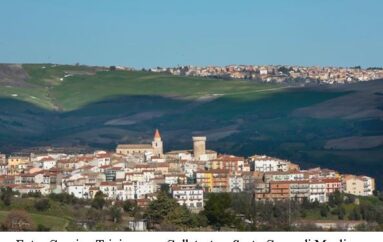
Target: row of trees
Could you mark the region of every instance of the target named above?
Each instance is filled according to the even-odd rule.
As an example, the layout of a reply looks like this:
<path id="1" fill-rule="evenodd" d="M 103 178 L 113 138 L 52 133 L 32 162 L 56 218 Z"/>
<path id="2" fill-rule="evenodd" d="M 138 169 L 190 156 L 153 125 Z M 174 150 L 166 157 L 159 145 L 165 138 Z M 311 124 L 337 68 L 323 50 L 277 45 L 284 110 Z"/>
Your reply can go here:
<path id="1" fill-rule="evenodd" d="M 179 205 L 169 194 L 166 189 L 158 194 L 157 199 L 149 203 L 148 207 L 144 208 L 139 207 L 135 201 L 108 201 L 102 192 L 98 192 L 93 199 L 89 200 L 78 199 L 71 195 L 65 194 L 52 194 L 47 197 L 43 197 L 37 194 L 30 194 L 33 198 L 33 207 L 29 207 L 27 211 L 46 213 L 51 211 L 52 203 L 59 203 L 72 209 L 74 216 L 71 229 L 76 230 L 82 229 L 75 224 L 86 224 L 85 230 L 126 229 L 128 220 L 138 221 L 145 220 L 151 230 L 165 231 L 208 230 L 228 230 L 251 231 L 259 230 L 263 231 L 270 230 L 276 230 L 281 231 L 294 229 L 294 221 L 317 219 L 363 220 L 371 224 L 383 225 L 383 195 L 379 194 L 372 198 L 357 198 L 337 192 L 331 195 L 328 203 L 324 204 L 303 200 L 303 202 L 291 201 L 267 202 L 255 202 L 253 194 L 246 193 L 222 193 L 218 194 L 214 193 L 207 194 L 204 210 L 198 214 L 192 213 L 184 206 Z M 0 200 L 6 206 L 12 204 L 13 192 L 8 189 L 1 189 Z M 41 225 L 35 226 L 31 223 L 25 223 L 30 224 L 29 228 L 34 230 L 39 229 L 45 229 Z M 3 230 L 16 229 L 9 226 L 9 223 L 4 223 Z M 21 217 L 17 213 L 15 217 Z M 30 221 L 27 217 L 26 221 Z"/>

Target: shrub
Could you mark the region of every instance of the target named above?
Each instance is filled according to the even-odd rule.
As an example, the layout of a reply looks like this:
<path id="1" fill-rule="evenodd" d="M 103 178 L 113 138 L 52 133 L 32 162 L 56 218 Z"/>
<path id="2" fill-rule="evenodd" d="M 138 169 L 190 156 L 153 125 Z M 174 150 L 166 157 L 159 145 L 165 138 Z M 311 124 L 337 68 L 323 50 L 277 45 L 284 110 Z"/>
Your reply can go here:
<path id="1" fill-rule="evenodd" d="M 48 199 L 40 199 L 36 201 L 34 207 L 39 211 L 45 211 L 49 209 L 50 207 L 50 203 Z"/>
<path id="2" fill-rule="evenodd" d="M 26 211 L 20 211 L 12 211 L 7 215 L 3 224 L 3 229 L 7 231 L 33 231 L 35 228 L 33 221 L 30 216 Z"/>

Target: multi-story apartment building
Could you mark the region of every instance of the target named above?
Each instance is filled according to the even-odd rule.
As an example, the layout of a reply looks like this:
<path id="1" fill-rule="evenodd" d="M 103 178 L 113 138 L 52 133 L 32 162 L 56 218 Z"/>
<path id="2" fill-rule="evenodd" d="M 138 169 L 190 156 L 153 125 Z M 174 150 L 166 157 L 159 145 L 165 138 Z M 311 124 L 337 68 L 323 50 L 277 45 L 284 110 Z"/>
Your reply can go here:
<path id="1" fill-rule="evenodd" d="M 326 182 L 325 182 L 321 180 L 311 180 L 309 183 L 310 192 L 309 197 L 309 201 L 313 202 L 316 201 L 323 203 L 328 201 L 327 192 L 327 187 Z"/>
<path id="2" fill-rule="evenodd" d="M 345 175 L 344 175 L 342 179 L 343 191 L 346 193 L 358 196 L 372 196 L 375 189 L 375 181 L 373 178 L 365 176 Z"/>
<path id="3" fill-rule="evenodd" d="M 270 182 L 270 193 L 269 195 L 271 199 L 276 200 L 280 200 L 289 199 L 290 197 L 290 182 L 283 181 L 279 181 L 277 182 Z"/>
<path id="4" fill-rule="evenodd" d="M 266 182 L 275 181 L 296 181 L 303 180 L 307 178 L 306 173 L 301 171 L 290 171 L 288 172 L 275 172 L 265 173 L 265 180 Z"/>
<path id="5" fill-rule="evenodd" d="M 217 159 L 207 161 L 207 165 L 208 169 L 215 170 L 226 170 L 232 173 L 239 172 L 246 172 L 250 171 L 250 167 L 248 163 L 246 162 L 245 161 L 244 157 L 238 157 L 230 155 L 221 155 L 223 156 L 218 156 Z"/>
<path id="6" fill-rule="evenodd" d="M 183 174 L 168 174 L 166 175 L 165 176 L 165 184 L 171 185 L 182 184 L 186 184 L 187 182 L 186 176 Z"/>
<path id="7" fill-rule="evenodd" d="M 250 157 L 249 158 L 249 159 L 252 164 L 254 168 L 254 171 L 263 172 L 284 172 L 296 170 L 299 170 L 299 166 L 288 161 L 282 160 L 276 158 L 270 157 L 264 155 L 260 156 L 258 155 L 254 155 Z"/>
<path id="8" fill-rule="evenodd" d="M 196 174 L 196 181 L 205 191 L 206 192 L 227 192 L 228 186 L 228 170 L 209 170 L 207 171 L 198 171 Z"/>
<path id="9" fill-rule="evenodd" d="M 177 200 L 177 201 L 180 205 L 184 205 L 189 209 L 194 212 L 198 212 L 202 210 L 203 210 L 204 204 L 204 192 L 202 188 L 197 185 L 193 184 L 195 185 L 181 185 L 173 186 L 172 188 L 173 198 Z"/>
<path id="10" fill-rule="evenodd" d="M 305 198 L 309 198 L 310 194 L 310 185 L 308 180 L 303 180 L 301 181 L 291 181 L 290 184 L 290 198 L 296 200 L 301 201 Z"/>
<path id="11" fill-rule="evenodd" d="M 99 191 L 100 191 L 105 195 L 107 199 L 114 200 L 118 198 L 118 184 L 115 182 L 101 182 L 100 186 L 99 187 Z"/>
<path id="12" fill-rule="evenodd" d="M 337 191 L 342 192 L 343 190 L 342 183 L 340 179 L 341 178 L 324 178 L 323 181 L 326 185 L 326 194 L 331 194 Z"/>

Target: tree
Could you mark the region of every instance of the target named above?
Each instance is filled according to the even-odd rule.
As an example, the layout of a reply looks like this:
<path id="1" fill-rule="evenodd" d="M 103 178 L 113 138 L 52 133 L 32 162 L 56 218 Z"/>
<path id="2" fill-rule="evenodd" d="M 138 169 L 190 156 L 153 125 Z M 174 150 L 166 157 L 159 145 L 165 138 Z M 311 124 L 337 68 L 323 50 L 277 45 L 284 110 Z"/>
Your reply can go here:
<path id="1" fill-rule="evenodd" d="M 50 204 L 49 200 L 44 198 L 45 199 L 40 199 L 35 202 L 34 207 L 39 211 L 45 211 L 49 209 L 50 208 Z"/>
<path id="2" fill-rule="evenodd" d="M 123 209 L 126 213 L 135 218 L 138 218 L 138 216 L 140 213 L 140 208 L 135 201 L 130 201 L 128 200 L 123 203 Z"/>
<path id="3" fill-rule="evenodd" d="M 160 224 L 168 215 L 171 211 L 175 210 L 179 205 L 175 199 L 169 197 L 166 193 L 162 192 L 161 191 L 158 195 L 157 200 L 151 202 L 149 205 L 145 215 L 149 220 L 151 222 L 156 224 Z"/>
<path id="4" fill-rule="evenodd" d="M 289 74 L 289 69 L 287 67 L 283 66 L 282 66 L 278 68 L 278 71 L 283 73 L 284 74 Z"/>
<path id="5" fill-rule="evenodd" d="M 4 230 L 11 231 L 31 231 L 35 230 L 35 226 L 30 216 L 27 212 L 23 211 L 19 210 L 21 211 L 12 211 L 7 215 L 3 224 L 3 226 Z"/>
<path id="6" fill-rule="evenodd" d="M 96 226 L 97 222 L 105 220 L 103 211 L 94 208 L 90 208 L 85 211 L 85 214 L 83 218 L 80 217 L 80 221 L 81 220 L 86 223 L 87 226 L 91 229 L 92 229 Z"/>
<path id="7" fill-rule="evenodd" d="M 191 227 L 196 227 L 202 224 L 206 225 L 204 216 L 201 216 L 193 214 L 188 210 L 186 206 L 182 206 L 178 204 L 176 200 L 170 197 L 164 192 L 160 192 L 156 200 L 150 203 L 147 210 L 145 214 L 145 218 L 147 218 L 152 226 L 159 226 L 158 229 L 165 231 L 182 230 L 186 230 Z"/>
<path id="8" fill-rule="evenodd" d="M 1 193 L 0 198 L 4 204 L 6 206 L 10 206 L 12 197 L 13 196 L 13 192 L 11 188 L 9 187 L 5 187 L 7 188 L 1 188 Z"/>
<path id="9" fill-rule="evenodd" d="M 122 215 L 121 210 L 121 208 L 117 206 L 112 206 L 109 211 L 109 213 L 114 223 L 118 223 L 121 222 Z"/>
<path id="10" fill-rule="evenodd" d="M 135 209 L 136 205 L 135 202 L 128 200 L 124 202 L 123 205 L 123 209 L 126 213 L 130 213 L 131 212 Z"/>
<path id="11" fill-rule="evenodd" d="M 322 205 L 320 208 L 320 215 L 323 217 L 327 217 L 328 215 L 329 210 L 327 206 L 328 205 Z"/>
<path id="12" fill-rule="evenodd" d="M 370 204 L 361 204 L 359 208 L 363 219 L 369 221 L 367 222 L 372 222 L 376 221 L 376 217 L 377 213 L 375 207 Z"/>
<path id="13" fill-rule="evenodd" d="M 63 193 L 55 194 L 57 193 L 51 193 L 50 195 L 49 193 L 49 198 L 54 201 L 56 201 L 65 204 L 75 204 L 79 202 L 79 199 L 74 196 L 73 194 Z"/>
<path id="14" fill-rule="evenodd" d="M 234 220 L 234 216 L 230 209 L 231 207 L 231 203 L 232 201 L 230 196 L 228 193 L 224 193 L 218 194 L 213 193 L 208 195 L 208 200 L 205 205 L 204 215 L 206 216 L 210 224 L 214 226 L 219 230 L 223 226 L 232 224 Z"/>
<path id="15" fill-rule="evenodd" d="M 170 224 L 174 225 L 178 228 L 184 230 L 185 230 L 190 227 L 194 227 L 196 225 L 192 223 L 195 221 L 193 221 L 191 213 L 185 206 L 176 206 L 174 210 L 170 211 L 166 217 L 166 221 Z"/>
<path id="16" fill-rule="evenodd" d="M 92 207 L 98 209 L 103 209 L 103 206 L 104 208 L 106 202 L 104 197 L 106 196 L 100 191 L 98 191 L 95 195 L 95 196 L 91 204 Z"/>
<path id="17" fill-rule="evenodd" d="M 166 193 L 166 194 L 170 194 L 170 188 L 169 184 L 161 184 L 160 187 L 160 191 Z"/>
<path id="18" fill-rule="evenodd" d="M 21 197 L 30 197 L 37 198 L 41 198 L 42 196 L 41 192 L 30 192 L 26 194 L 21 195 L 23 196 Z"/>
<path id="19" fill-rule="evenodd" d="M 330 207 L 335 207 L 343 204 L 344 200 L 344 195 L 340 192 L 337 190 L 335 192 L 329 195 L 329 202 L 328 202 Z"/>
<path id="20" fill-rule="evenodd" d="M 202 213 L 198 213 L 200 214 L 192 214 L 192 218 L 194 221 L 195 227 L 202 227 L 204 228 L 208 226 L 208 220 L 206 216 Z"/>
<path id="21" fill-rule="evenodd" d="M 361 215 L 360 211 L 356 206 L 351 212 L 349 216 L 349 219 L 352 220 L 359 220 L 361 219 Z"/>
<path id="22" fill-rule="evenodd" d="M 338 219 L 343 220 L 345 215 L 346 215 L 346 211 L 344 207 L 340 206 L 338 209 Z"/>

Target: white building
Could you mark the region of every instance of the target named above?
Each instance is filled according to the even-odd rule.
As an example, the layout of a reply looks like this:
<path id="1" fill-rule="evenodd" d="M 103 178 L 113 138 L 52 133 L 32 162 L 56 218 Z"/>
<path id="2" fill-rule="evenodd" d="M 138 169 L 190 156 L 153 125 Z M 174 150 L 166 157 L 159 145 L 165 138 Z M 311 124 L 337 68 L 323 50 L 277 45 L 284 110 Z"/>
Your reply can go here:
<path id="1" fill-rule="evenodd" d="M 42 162 L 42 169 L 47 170 L 51 169 L 55 167 L 56 167 L 57 160 L 56 160 L 53 158 L 46 158 L 48 159 L 44 159 L 40 162 Z"/>
<path id="2" fill-rule="evenodd" d="M 259 71 L 260 75 L 267 75 L 268 74 L 268 70 L 265 68 L 260 68 Z"/>
<path id="3" fill-rule="evenodd" d="M 67 189 L 67 193 L 72 195 L 76 197 L 77 198 L 83 199 L 87 199 L 91 198 L 90 195 L 89 191 L 90 187 L 86 185 L 69 185 Z"/>
<path id="4" fill-rule="evenodd" d="M 21 195 L 25 194 L 34 193 L 40 193 L 45 196 L 51 193 L 51 191 L 48 185 L 43 185 L 31 184 L 27 185 L 23 184 L 24 185 L 19 185 L 14 187 L 13 189 L 14 191 L 18 191 Z"/>
<path id="5" fill-rule="evenodd" d="M 129 221 L 128 223 L 128 227 L 130 231 L 137 231 L 142 232 L 147 231 L 147 222 L 144 220 L 141 220 L 137 221 Z"/>
<path id="6" fill-rule="evenodd" d="M 254 166 L 254 171 L 263 172 L 285 172 L 289 171 L 291 164 L 291 162 L 271 157 L 254 155 L 255 156 L 250 157 L 250 159 Z"/>
<path id="7" fill-rule="evenodd" d="M 193 178 L 195 176 L 195 172 L 196 172 L 198 168 L 198 164 L 197 163 L 189 162 L 185 162 L 181 167 L 182 170 L 186 176 L 186 177 L 191 178 Z"/>
<path id="8" fill-rule="evenodd" d="M 228 184 L 229 184 L 227 193 L 228 192 L 232 192 L 234 193 L 236 192 L 240 192 L 244 191 L 244 181 L 243 177 L 239 176 L 230 176 L 228 179 Z"/>
<path id="9" fill-rule="evenodd" d="M 146 182 L 148 181 L 136 181 L 132 182 L 124 182 L 121 189 L 116 190 L 116 198 L 123 201 L 128 200 L 142 199 L 146 197 L 147 195 L 152 194 L 156 192 L 156 186 L 154 182 L 152 181 Z"/>
<path id="10" fill-rule="evenodd" d="M 106 166 L 110 165 L 111 161 L 110 156 L 108 154 L 104 153 L 97 153 L 94 159 L 91 161 L 91 165 L 99 167 Z"/>
<path id="11" fill-rule="evenodd" d="M 114 182 L 101 182 L 100 187 L 99 185 L 99 190 L 105 195 L 107 199 L 113 200 L 116 199 L 118 194 L 117 189 L 117 184 Z"/>
<path id="12" fill-rule="evenodd" d="M 177 200 L 177 201 L 181 206 L 184 205 L 189 209 L 194 212 L 197 212 L 203 210 L 204 204 L 204 199 L 203 201 L 204 196 L 203 189 L 199 187 L 196 185 L 178 185 L 172 187 L 173 194 L 173 198 Z"/>
<path id="13" fill-rule="evenodd" d="M 186 176 L 183 174 L 167 174 L 169 175 L 165 175 L 165 184 L 173 185 L 178 184 L 185 184 L 186 182 Z"/>
<path id="14" fill-rule="evenodd" d="M 296 171 L 298 172 L 277 172 L 266 174 L 267 179 L 269 179 L 272 181 L 295 181 L 304 180 L 305 178 L 305 174 L 302 172 Z"/>
<path id="15" fill-rule="evenodd" d="M 328 201 L 327 192 L 326 194 L 327 187 L 325 182 L 321 181 L 310 181 L 309 185 L 310 189 L 310 191 L 309 200 L 312 202 L 317 201 L 320 203 L 324 203 Z"/>

